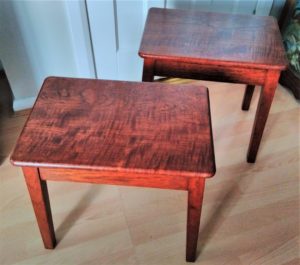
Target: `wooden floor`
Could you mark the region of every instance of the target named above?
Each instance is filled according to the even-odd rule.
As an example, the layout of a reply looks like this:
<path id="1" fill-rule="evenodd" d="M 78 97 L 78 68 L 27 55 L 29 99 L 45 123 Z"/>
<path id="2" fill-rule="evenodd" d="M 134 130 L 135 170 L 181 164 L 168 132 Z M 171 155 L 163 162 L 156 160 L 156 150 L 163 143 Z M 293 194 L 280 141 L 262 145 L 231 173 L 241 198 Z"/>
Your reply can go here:
<path id="1" fill-rule="evenodd" d="M 289 92 L 279 86 L 277 90 L 256 163 L 252 164 L 246 163 L 246 154 L 257 103 L 259 88 L 256 89 L 250 110 L 246 113 L 240 110 L 244 88 L 242 85 L 206 82 L 199 82 L 210 88 L 210 93 L 217 168 L 217 173 L 214 178 L 208 180 L 205 192 L 198 246 L 199 255 L 195 264 L 216 265 L 256 264 L 261 265 L 293 265 L 300 264 L 299 253 L 299 190 L 300 110 L 299 105 Z M 58 245 L 55 250 L 44 250 L 21 170 L 10 165 L 8 156 L 25 121 L 29 111 L 17 112 L 11 117 L 4 116 L 0 120 L 0 160 L 2 164 L 0 168 L 0 265 L 13 264 L 64 264 L 138 264 L 142 265 L 175 264 L 185 264 L 185 244 L 187 193 L 180 191 L 81 184 L 75 183 L 49 182 L 49 189 L 55 228 L 58 241 Z M 191 81 L 174 79 L 167 82 L 181 83 Z"/>

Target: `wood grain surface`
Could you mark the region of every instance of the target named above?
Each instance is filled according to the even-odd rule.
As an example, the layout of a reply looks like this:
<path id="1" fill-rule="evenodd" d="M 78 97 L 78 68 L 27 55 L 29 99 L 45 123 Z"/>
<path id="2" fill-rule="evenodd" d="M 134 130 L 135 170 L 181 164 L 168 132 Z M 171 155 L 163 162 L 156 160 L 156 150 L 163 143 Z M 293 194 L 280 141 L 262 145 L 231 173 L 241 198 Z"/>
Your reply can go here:
<path id="1" fill-rule="evenodd" d="M 101 170 L 92 170 L 57 168 L 44 168 L 39 168 L 41 180 L 58 181 L 67 181 L 87 183 L 100 184 L 121 185 L 126 186 L 148 187 L 165 189 L 186 190 L 188 189 L 188 185 L 189 177 L 177 176 L 166 174 L 149 174 L 134 172 L 117 172 Z"/>
<path id="2" fill-rule="evenodd" d="M 119 171 L 151 172 L 178 175 L 190 175 L 206 177 L 212 176 L 215 171 L 209 111 L 208 91 L 205 87 L 189 85 L 185 86 L 175 86 L 158 83 L 140 83 L 81 79 L 59 78 L 48 78 L 43 85 L 37 101 L 20 137 L 11 158 L 13 164 L 23 166 L 95 169 L 101 169 Z"/>
<path id="3" fill-rule="evenodd" d="M 248 163 L 255 163 L 262 136 L 281 70 L 285 69 L 288 63 L 285 54 L 278 25 L 275 18 L 249 15 L 212 13 L 190 10 L 151 8 L 149 11 L 139 52 L 140 56 L 144 58 L 144 64 L 142 80 L 150 82 L 157 76 L 188 78 L 201 80 L 242 83 L 250 86 L 246 88 L 242 105 L 242 110 L 248 110 L 250 106 L 254 85 L 262 85 L 262 91 L 249 145 L 247 159 Z M 272 87 L 268 84 L 272 82 Z"/>
<path id="4" fill-rule="evenodd" d="M 214 177 L 206 181 L 197 251 L 199 255 L 195 263 L 201 265 L 266 265 L 299 265 L 299 219 L 300 215 L 299 194 L 300 159 L 299 122 L 300 109 L 299 104 L 290 92 L 278 85 L 270 112 L 257 161 L 253 164 L 245 163 L 245 155 L 256 108 L 251 108 L 246 112 L 239 109 L 243 97 L 244 85 L 190 80 L 171 79 L 166 81 L 172 84 L 192 83 L 199 86 L 203 85 L 210 88 L 211 111 L 213 126 L 217 172 Z M 0 167 L 0 265 L 62 264 L 67 265 L 146 265 L 184 265 L 187 209 L 187 192 L 182 190 L 167 190 L 107 185 L 100 185 L 71 182 L 48 181 L 48 187 L 51 203 L 55 231 L 58 243 L 55 250 L 44 249 L 21 168 L 10 165 L 9 157 L 17 138 L 28 116 L 28 112 L 17 112 L 13 115 L 1 120 L 0 135 L 1 154 L 4 160 Z M 259 97 L 259 90 L 257 86 L 253 95 L 252 104 L 256 105 Z"/>
<path id="5" fill-rule="evenodd" d="M 153 76 L 158 76 L 175 77 L 192 79 L 201 80 L 214 81 L 227 82 L 248 84 L 263 85 L 267 71 L 264 69 L 258 69 L 247 67 L 231 67 L 218 64 L 217 65 L 190 63 L 183 62 L 179 61 L 167 60 L 157 60 L 152 63 L 152 71 L 150 67 L 144 69 L 144 74 L 148 73 L 149 77 L 151 77 L 151 72 Z M 146 58 L 145 61 L 149 61 Z M 150 79 L 146 81 L 152 81 Z"/>
<path id="6" fill-rule="evenodd" d="M 136 186 L 171 189 L 187 189 L 189 194 L 188 205 L 187 238 L 187 261 L 195 261 L 196 255 L 205 178 L 213 176 L 215 172 L 215 166 L 208 92 L 208 88 L 193 86 L 173 86 L 154 83 L 139 83 L 52 77 L 45 80 L 34 106 L 21 134 L 11 159 L 14 164 L 22 167 L 45 248 L 54 248 L 56 243 L 46 180 L 75 181 L 89 183 Z"/>
<path id="7" fill-rule="evenodd" d="M 161 59 L 167 59 L 185 61 L 191 63 L 218 64 L 230 66 L 255 66 L 256 68 L 283 69 L 286 67 L 287 63 L 277 22 L 274 18 L 270 17 L 247 15 L 238 15 L 204 12 L 196 10 L 163 9 L 159 8 L 153 8 L 149 10 L 143 37 L 139 51 L 139 55 L 144 58 Z"/>

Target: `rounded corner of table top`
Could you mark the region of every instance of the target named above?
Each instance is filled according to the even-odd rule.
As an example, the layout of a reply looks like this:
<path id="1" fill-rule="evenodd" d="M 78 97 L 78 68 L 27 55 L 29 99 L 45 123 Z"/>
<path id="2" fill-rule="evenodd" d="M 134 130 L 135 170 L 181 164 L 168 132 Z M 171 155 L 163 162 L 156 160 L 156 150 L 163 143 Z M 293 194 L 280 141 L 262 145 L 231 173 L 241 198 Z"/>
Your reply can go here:
<path id="1" fill-rule="evenodd" d="M 59 77 L 54 76 L 48 76 L 44 79 L 44 83 L 48 82 Z"/>
<path id="2" fill-rule="evenodd" d="M 186 175 L 186 176 L 191 177 L 199 178 L 203 178 L 207 179 L 212 178 L 215 176 L 216 172 L 216 168 L 214 162 L 213 163 L 211 166 L 212 167 L 205 170 L 207 171 L 202 172 L 187 174 Z M 215 159 L 211 160 L 214 161 L 214 160 Z"/>
<path id="3" fill-rule="evenodd" d="M 203 174 L 202 177 L 205 178 L 209 178 L 207 179 L 212 178 L 215 176 L 216 172 L 217 171 L 212 171 L 214 172 Z"/>
<path id="4" fill-rule="evenodd" d="M 57 80 L 58 79 L 62 78 L 61 77 L 53 76 L 49 76 L 45 77 L 45 78 L 42 84 L 41 89 L 46 85 L 49 83 L 50 83 Z"/>
<path id="5" fill-rule="evenodd" d="M 14 166 L 19 167 L 23 167 L 27 166 L 26 162 L 23 162 L 22 159 L 19 158 L 15 152 L 15 150 L 11 155 L 9 159 L 10 163 Z"/>
<path id="6" fill-rule="evenodd" d="M 150 14 L 154 12 L 156 12 L 162 9 L 165 9 L 163 8 L 155 7 L 151 7 L 150 9 L 149 7 L 148 14 Z"/>
<path id="7" fill-rule="evenodd" d="M 9 158 L 10 163 L 14 166 L 21 167 L 19 166 L 23 166 L 23 164 L 21 160 L 19 159 L 15 153 L 14 151 Z"/>
<path id="8" fill-rule="evenodd" d="M 12 154 L 9 159 L 10 163 L 14 166 L 18 166 L 18 163 L 14 158 Z"/>
<path id="9" fill-rule="evenodd" d="M 142 51 L 140 47 L 140 50 L 138 52 L 139 57 L 143 58 L 144 59 L 147 57 L 143 51 Z"/>

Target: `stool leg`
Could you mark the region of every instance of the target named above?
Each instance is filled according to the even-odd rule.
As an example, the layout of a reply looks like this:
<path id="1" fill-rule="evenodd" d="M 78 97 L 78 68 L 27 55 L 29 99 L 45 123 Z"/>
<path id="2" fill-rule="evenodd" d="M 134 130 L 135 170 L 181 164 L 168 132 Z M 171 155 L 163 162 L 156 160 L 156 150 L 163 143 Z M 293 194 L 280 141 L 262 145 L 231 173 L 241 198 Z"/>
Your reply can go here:
<path id="1" fill-rule="evenodd" d="M 186 261 L 190 262 L 194 262 L 196 259 L 196 255 L 198 238 L 200 221 L 202 205 L 204 190 L 205 182 L 205 178 L 195 178 L 189 180 L 188 195 L 188 203 L 187 226 L 187 231 L 186 254 Z"/>
<path id="2" fill-rule="evenodd" d="M 255 163 L 256 157 L 259 147 L 265 126 L 271 106 L 275 91 L 278 84 L 278 80 L 280 75 L 280 70 L 269 70 L 266 76 L 264 85 L 261 89 L 261 91 L 253 127 L 247 156 L 247 161 L 250 163 Z"/>
<path id="3" fill-rule="evenodd" d="M 155 61 L 152 59 L 144 59 L 143 73 L 142 80 L 144 82 L 152 82 L 154 79 L 154 67 Z"/>
<path id="4" fill-rule="evenodd" d="M 249 110 L 250 105 L 253 94 L 255 87 L 256 86 L 251 85 L 247 85 L 245 91 L 243 100 L 242 105 L 242 110 L 246 110 L 245 111 Z"/>
<path id="5" fill-rule="evenodd" d="M 28 189 L 31 199 L 34 210 L 38 224 L 45 248 L 48 249 L 52 249 L 56 246 L 56 242 L 54 230 L 51 211 L 50 206 L 48 191 L 46 181 L 41 180 L 39 173 L 38 168 L 22 167 Z"/>

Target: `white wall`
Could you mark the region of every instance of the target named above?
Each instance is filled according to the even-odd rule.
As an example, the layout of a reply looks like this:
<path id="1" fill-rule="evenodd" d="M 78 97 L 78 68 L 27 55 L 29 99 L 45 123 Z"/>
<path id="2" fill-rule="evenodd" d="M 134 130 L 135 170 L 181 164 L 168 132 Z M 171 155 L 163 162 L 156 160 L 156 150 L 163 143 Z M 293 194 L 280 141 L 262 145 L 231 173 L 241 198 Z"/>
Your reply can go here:
<path id="1" fill-rule="evenodd" d="M 68 2 L 60 1 L 2 1 L 0 4 L 0 59 L 6 72 L 9 81 L 14 95 L 14 109 L 18 110 L 31 106 L 45 77 L 50 75 L 61 76 L 75 76 L 94 77 L 94 71 L 92 65 L 92 56 L 81 62 L 87 65 L 82 72 L 80 59 L 84 55 L 88 53 L 90 43 L 83 43 L 83 53 L 78 55 L 78 44 L 74 38 L 74 21 L 69 12 L 72 7 L 72 2 L 68 7 Z M 89 32 L 88 28 L 80 30 L 86 34 Z M 83 8 L 81 0 L 81 5 L 77 5 L 74 9 Z M 80 1 L 76 1 L 75 4 L 79 4 Z M 84 26 L 81 20 L 80 25 Z"/>
<path id="2" fill-rule="evenodd" d="M 44 78 L 50 75 L 65 76 L 115 79 L 130 80 L 141 80 L 142 60 L 137 54 L 146 16 L 149 8 L 153 6 L 175 8 L 196 8 L 203 10 L 222 12 L 268 14 L 273 3 L 274 14 L 279 11 L 285 0 L 100 0 L 96 0 L 24 1 L 0 1 L 0 58 L 10 83 L 14 96 L 14 110 L 31 107 Z"/>
<path id="3" fill-rule="evenodd" d="M 30 98 L 36 95 L 37 87 L 37 82 L 34 78 L 33 70 L 30 62 L 28 53 L 25 46 L 23 39 L 21 36 L 21 31 L 19 23 L 16 19 L 16 11 L 14 7 L 12 2 L 6 1 L 1 1 L 0 6 L 0 58 L 11 86 L 13 90 L 14 98 L 22 100 L 26 98 Z"/>

